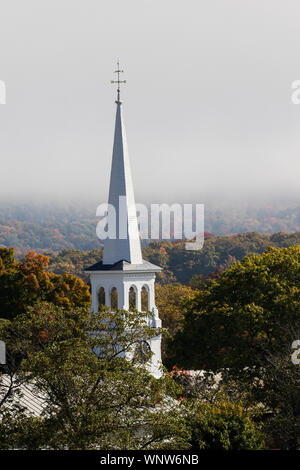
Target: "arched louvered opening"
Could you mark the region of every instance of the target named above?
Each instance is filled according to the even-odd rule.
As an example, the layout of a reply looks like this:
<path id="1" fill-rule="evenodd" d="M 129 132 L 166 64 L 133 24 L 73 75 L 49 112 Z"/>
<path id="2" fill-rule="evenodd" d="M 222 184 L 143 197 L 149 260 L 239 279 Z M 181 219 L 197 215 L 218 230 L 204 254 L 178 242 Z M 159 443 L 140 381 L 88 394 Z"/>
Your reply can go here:
<path id="1" fill-rule="evenodd" d="M 104 287 L 100 287 L 98 291 L 98 307 L 101 308 L 101 306 L 105 306 L 106 305 L 105 300 L 105 291 Z"/>
<path id="2" fill-rule="evenodd" d="M 147 285 L 145 285 L 142 287 L 141 294 L 141 308 L 143 312 L 149 311 L 149 289 Z"/>
<path id="3" fill-rule="evenodd" d="M 129 290 L 129 309 L 130 311 L 136 309 L 137 307 L 137 290 L 135 286 L 131 286 Z"/>
<path id="4" fill-rule="evenodd" d="M 118 308 L 118 295 L 117 288 L 113 286 L 110 292 L 110 303 L 111 309 L 112 311 L 116 311 Z"/>

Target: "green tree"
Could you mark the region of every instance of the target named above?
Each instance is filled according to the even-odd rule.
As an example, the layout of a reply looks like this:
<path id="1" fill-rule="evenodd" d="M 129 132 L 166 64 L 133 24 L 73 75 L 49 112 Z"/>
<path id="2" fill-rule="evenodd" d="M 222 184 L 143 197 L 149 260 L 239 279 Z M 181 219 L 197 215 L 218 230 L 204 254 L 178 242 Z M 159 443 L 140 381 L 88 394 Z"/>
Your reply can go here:
<path id="1" fill-rule="evenodd" d="M 213 373 L 209 371 L 189 371 L 174 366 L 170 374 L 173 378 L 182 388 L 181 400 L 186 406 L 186 420 L 191 433 L 190 442 L 192 450 L 206 449 L 211 450 L 236 450 L 259 449 L 265 447 L 265 439 L 261 422 L 263 415 L 262 407 L 248 398 L 248 390 L 242 383 L 232 380 L 222 380 L 222 375 Z"/>
<path id="2" fill-rule="evenodd" d="M 178 387 L 167 373 L 157 380 L 148 373 L 145 363 L 151 356 L 151 351 L 145 358 L 145 351 L 138 347 L 140 341 L 146 341 L 160 332 L 148 327 L 144 316 L 136 312 L 117 311 L 112 313 L 106 310 L 90 315 L 88 309 L 77 308 L 67 309 L 47 303 L 37 303 L 10 322 L 2 322 L 1 337 L 6 341 L 8 350 L 13 357 L 20 357 L 20 362 L 17 375 L 23 383 L 31 383 L 34 394 L 42 397 L 44 404 L 43 414 L 39 417 L 21 417 L 3 420 L 5 440 L 1 444 L 3 448 L 96 449 L 167 449 L 188 447 L 186 429 L 181 405 L 177 402 Z"/>
<path id="3" fill-rule="evenodd" d="M 261 363 L 261 367 L 256 372 L 256 380 L 254 380 L 250 371 L 246 369 L 240 374 L 239 381 L 247 386 L 249 396 L 258 403 L 264 404 L 265 412 L 264 427 L 265 433 L 268 437 L 268 445 L 272 448 L 278 448 L 288 450 L 294 450 L 299 449 L 300 443 L 300 374 L 299 351 L 292 349 L 292 345 L 295 339 L 300 340 L 300 330 L 293 330 L 293 328 L 288 328 L 289 343 L 285 350 L 275 352 L 266 349 L 264 359 Z M 296 362 L 293 362 L 293 352 L 295 357 Z M 286 334 L 285 330 L 282 334 Z"/>
<path id="4" fill-rule="evenodd" d="M 181 327 L 183 319 L 183 309 L 182 300 L 192 296 L 194 292 L 190 287 L 177 283 L 173 284 L 169 284 L 163 285 L 157 284 L 155 290 L 155 295 L 156 303 L 162 323 L 162 325 L 166 332 L 163 337 L 162 346 L 162 359 L 167 361 L 168 353 L 168 338 L 173 338 L 176 333 Z"/>
<path id="5" fill-rule="evenodd" d="M 194 403 L 188 415 L 191 432 L 191 449 L 194 450 L 204 449 L 209 450 L 249 450 L 262 449 L 264 446 L 264 438 L 258 426 L 253 421 L 249 413 L 244 410 L 242 406 L 231 403 L 227 400 L 223 400 L 218 403 L 199 402 Z"/>
<path id="6" fill-rule="evenodd" d="M 222 368 L 241 369 L 245 367 L 260 366 L 265 356 L 265 349 L 273 353 L 284 350 L 289 344 L 289 339 L 283 328 L 289 325 L 300 326 L 300 246 L 279 249 L 271 248 L 264 254 L 246 257 L 243 261 L 234 263 L 216 279 L 211 281 L 195 294 L 192 299 L 187 299 L 184 309 L 185 314 L 182 329 L 177 334 L 173 344 L 173 355 L 177 360 L 177 364 L 187 368 L 216 370 Z"/>

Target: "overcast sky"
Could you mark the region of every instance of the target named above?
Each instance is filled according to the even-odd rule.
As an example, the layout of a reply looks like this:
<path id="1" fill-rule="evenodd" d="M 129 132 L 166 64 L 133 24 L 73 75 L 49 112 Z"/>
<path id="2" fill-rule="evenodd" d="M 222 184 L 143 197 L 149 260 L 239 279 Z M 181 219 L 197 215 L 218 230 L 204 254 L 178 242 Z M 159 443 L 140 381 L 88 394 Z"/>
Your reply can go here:
<path id="1" fill-rule="evenodd" d="M 0 199 L 33 198 L 38 201 L 49 197 L 63 202 L 74 199 L 103 202 L 107 199 L 115 113 L 115 89 L 110 83 L 118 58 L 125 71 L 126 86 L 122 90 L 125 120 L 136 198 L 140 202 L 206 202 L 212 195 L 220 201 L 259 197 L 300 197 L 299 179 L 300 169 L 300 106 L 291 104 L 291 82 L 300 78 L 300 0 L 113 0 L 0 0 L 0 79 L 5 81 L 7 89 L 7 105 L 0 105 Z"/>

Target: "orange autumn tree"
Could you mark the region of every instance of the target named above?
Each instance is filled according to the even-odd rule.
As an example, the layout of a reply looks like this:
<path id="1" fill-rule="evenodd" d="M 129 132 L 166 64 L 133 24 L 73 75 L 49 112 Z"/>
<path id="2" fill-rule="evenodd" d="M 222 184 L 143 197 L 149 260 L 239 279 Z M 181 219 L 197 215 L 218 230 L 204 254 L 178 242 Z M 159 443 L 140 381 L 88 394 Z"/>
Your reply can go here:
<path id="1" fill-rule="evenodd" d="M 90 306 L 90 298 L 89 287 L 80 279 L 70 274 L 58 275 L 47 271 L 49 261 L 49 257 L 33 252 L 28 252 L 24 260 L 18 262 L 15 258 L 14 248 L 0 248 L 0 317 L 10 319 L 14 318 L 17 315 L 24 312 L 25 308 L 40 301 L 46 301 L 66 308 Z"/>

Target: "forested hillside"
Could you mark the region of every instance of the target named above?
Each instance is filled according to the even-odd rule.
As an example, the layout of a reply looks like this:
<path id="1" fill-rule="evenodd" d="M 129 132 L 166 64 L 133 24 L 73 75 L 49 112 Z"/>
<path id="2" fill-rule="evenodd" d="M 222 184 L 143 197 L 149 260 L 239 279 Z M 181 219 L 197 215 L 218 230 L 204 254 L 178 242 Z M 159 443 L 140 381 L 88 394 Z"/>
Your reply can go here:
<path id="1" fill-rule="evenodd" d="M 138 418 L 143 428 L 158 438 L 171 426 L 172 436 L 180 437 L 180 444 L 188 447 L 199 434 L 206 448 L 231 449 L 299 449 L 299 422 L 300 416 L 298 351 L 290 347 L 299 336 L 300 319 L 299 312 L 300 246 L 280 249 L 269 248 L 263 254 L 247 256 L 228 267 L 221 263 L 214 280 L 193 278 L 190 287 L 179 283 L 156 284 L 156 303 L 163 326 L 162 359 L 168 371 L 157 383 L 144 367 L 145 353 L 135 349 L 132 362 L 119 357 L 120 343 L 124 349 L 149 340 L 150 334 L 157 335 L 135 311 L 100 311 L 90 315 L 90 291 L 88 285 L 72 274 L 57 275 L 50 271 L 82 271 L 84 265 L 97 261 L 102 251 L 84 252 L 69 250 L 52 257 L 52 264 L 48 266 L 48 256 L 29 252 L 22 261 L 16 260 L 13 249 L 0 248 L 0 338 L 6 342 L 10 360 L 0 371 L 0 388 L 4 389 L 8 373 L 12 381 L 11 394 L 6 394 L 0 408 L 1 449 L 94 448 L 95 439 L 107 446 L 108 429 L 110 440 L 116 436 L 121 449 L 128 445 L 128 432 L 120 436 L 124 427 L 123 414 L 119 422 L 119 409 L 126 407 L 130 423 L 137 423 L 136 410 L 143 413 Z M 250 233 L 228 237 L 209 237 L 201 253 L 184 252 L 182 244 L 162 243 L 152 244 L 144 250 L 145 255 L 169 269 L 168 277 L 188 277 L 194 272 L 208 270 L 230 256 L 228 264 L 236 257 L 254 250 L 265 250 L 268 245 L 285 246 L 299 242 L 300 233 L 289 235 L 281 233 L 269 236 Z M 41 417 L 29 416 L 19 407 L 12 408 L 11 399 L 20 399 L 23 384 L 31 386 L 33 376 L 39 396 L 47 392 L 49 408 Z M 153 403 L 165 403 L 166 390 L 175 405 L 168 414 L 153 415 Z M 112 420 L 111 401 L 112 383 L 114 392 L 113 409 L 118 408 L 113 420 L 119 428 L 103 428 L 98 424 Z M 82 423 L 90 422 L 90 433 L 82 433 Z M 102 348 L 101 362 L 92 348 Z M 180 259 L 188 268 L 179 269 Z M 99 408 L 99 396 L 104 403 Z"/>
<path id="2" fill-rule="evenodd" d="M 0 246 L 9 247 L 14 247 L 17 254 L 24 254 L 28 251 L 35 251 L 42 253 L 47 251 L 56 252 L 66 249 L 90 250 L 100 248 L 102 243 L 97 239 L 95 230 L 97 221 L 88 210 L 81 210 L 75 207 L 65 208 L 53 208 L 46 206 L 37 207 L 29 205 L 19 206 L 0 207 Z"/>
<path id="3" fill-rule="evenodd" d="M 242 234 L 215 237 L 211 236 L 205 239 L 203 250 L 193 252 L 184 250 L 184 242 L 154 242 L 143 248 L 143 254 L 144 258 L 163 267 L 164 271 L 156 279 L 162 284 L 178 282 L 185 284 L 198 282 L 198 278 L 206 277 L 223 270 L 236 260 L 241 260 L 250 253 L 260 254 L 264 252 L 271 246 L 278 248 L 296 245 L 300 245 L 300 232 L 289 234 L 279 232 L 272 235 L 261 234 L 254 232 Z M 86 280 L 88 276 L 84 274 L 84 268 L 102 259 L 102 249 L 89 251 L 65 250 L 57 254 L 47 254 L 50 258 L 49 270 L 58 274 L 69 273 L 77 275 Z"/>
<path id="4" fill-rule="evenodd" d="M 63 250 L 92 250 L 101 248 L 101 244 L 96 235 L 96 228 L 98 220 L 95 216 L 97 204 L 93 203 L 80 206 L 72 205 L 61 207 L 48 204 L 43 205 L 23 204 L 7 205 L 3 203 L 0 207 L 0 246 L 9 247 L 14 247 L 18 256 L 30 251 L 35 251 L 40 253 L 53 252 L 57 253 Z M 215 208 L 205 206 L 205 231 L 217 236 L 256 231 L 261 233 L 290 232 L 300 231 L 300 207 L 284 207 L 270 206 L 255 208 L 244 207 L 238 208 Z"/>

